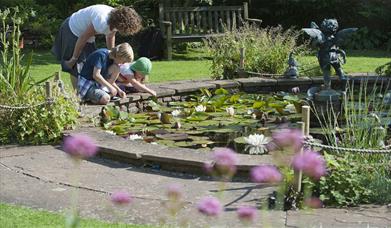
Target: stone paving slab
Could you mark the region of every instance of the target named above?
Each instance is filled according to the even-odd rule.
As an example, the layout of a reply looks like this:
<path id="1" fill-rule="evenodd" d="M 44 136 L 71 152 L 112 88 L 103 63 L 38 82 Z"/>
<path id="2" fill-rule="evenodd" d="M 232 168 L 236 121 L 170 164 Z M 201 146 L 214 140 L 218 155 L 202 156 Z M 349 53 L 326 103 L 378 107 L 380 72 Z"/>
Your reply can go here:
<path id="1" fill-rule="evenodd" d="M 165 85 L 160 86 L 160 88 L 173 89 L 177 92 L 175 93 L 181 93 L 200 92 L 198 91 L 202 88 L 211 89 L 215 89 L 216 87 L 216 85 L 211 83 L 206 82 L 192 81 L 181 81 L 182 83 L 175 84 L 171 83 L 169 83 Z"/>
<path id="2" fill-rule="evenodd" d="M 391 210 L 384 206 L 365 205 L 360 207 L 355 208 L 343 209 L 337 209 L 331 208 L 319 209 L 308 211 L 287 211 L 287 227 L 335 227 L 354 228 L 381 227 L 391 227 Z"/>
<path id="3" fill-rule="evenodd" d="M 293 86 L 306 85 L 312 84 L 312 80 L 308 77 L 300 77 L 296 79 L 282 78 L 277 78 L 277 86 L 284 85 L 289 85 Z"/>
<path id="4" fill-rule="evenodd" d="M 227 88 L 225 89 L 239 88 L 241 84 L 238 81 L 234 80 L 216 80 L 212 82 L 210 82 L 216 84 L 216 88 Z"/>
<path id="5" fill-rule="evenodd" d="M 241 83 L 242 87 L 247 87 L 264 86 L 275 86 L 277 85 L 277 81 L 276 79 L 266 78 L 253 77 L 249 78 L 244 78 L 234 79 L 237 81 L 240 83 Z"/>

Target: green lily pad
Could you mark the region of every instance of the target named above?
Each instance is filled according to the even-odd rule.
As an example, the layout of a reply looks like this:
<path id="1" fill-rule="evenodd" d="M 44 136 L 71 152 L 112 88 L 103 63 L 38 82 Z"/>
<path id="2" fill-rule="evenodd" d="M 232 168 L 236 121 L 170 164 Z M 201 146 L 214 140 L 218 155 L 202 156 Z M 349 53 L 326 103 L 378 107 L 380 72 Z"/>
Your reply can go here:
<path id="1" fill-rule="evenodd" d="M 240 137 L 238 137 L 234 139 L 234 142 L 237 143 L 242 144 L 246 144 L 246 142 L 244 138 L 246 137 L 242 136 Z"/>
<path id="2" fill-rule="evenodd" d="M 187 140 L 188 138 L 188 134 L 184 133 L 172 133 L 174 134 L 170 134 L 156 135 L 157 138 L 161 139 L 177 141 Z"/>

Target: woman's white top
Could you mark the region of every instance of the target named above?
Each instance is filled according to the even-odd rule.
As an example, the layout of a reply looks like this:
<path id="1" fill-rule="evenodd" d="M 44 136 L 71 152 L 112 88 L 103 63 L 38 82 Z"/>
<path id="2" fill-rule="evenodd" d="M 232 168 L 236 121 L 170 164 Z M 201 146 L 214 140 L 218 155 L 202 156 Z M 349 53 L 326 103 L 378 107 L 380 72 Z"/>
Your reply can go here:
<path id="1" fill-rule="evenodd" d="M 69 25 L 71 30 L 73 34 L 79 37 L 85 32 L 88 26 L 92 23 L 93 26 L 97 34 L 102 34 L 107 35 L 112 32 L 109 27 L 108 23 L 109 13 L 115 8 L 105 5 L 94 5 L 81 9 L 70 16 Z M 95 35 L 86 42 L 95 42 Z"/>

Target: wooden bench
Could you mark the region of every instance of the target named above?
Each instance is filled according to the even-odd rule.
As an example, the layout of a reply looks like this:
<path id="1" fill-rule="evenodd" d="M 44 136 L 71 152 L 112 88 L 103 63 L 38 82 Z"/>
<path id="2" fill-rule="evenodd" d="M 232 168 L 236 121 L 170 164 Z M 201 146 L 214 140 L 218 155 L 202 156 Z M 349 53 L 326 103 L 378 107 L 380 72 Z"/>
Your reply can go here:
<path id="1" fill-rule="evenodd" d="M 164 7 L 163 3 L 159 3 L 159 25 L 164 35 L 165 43 L 165 55 L 168 60 L 172 60 L 172 47 L 173 43 L 188 42 L 198 42 L 209 37 L 222 35 L 227 30 L 231 30 L 240 26 L 246 21 L 249 22 L 261 23 L 262 21 L 258 19 L 250 19 L 248 16 L 248 3 L 244 2 L 243 5 L 237 6 L 213 6 L 191 7 Z"/>

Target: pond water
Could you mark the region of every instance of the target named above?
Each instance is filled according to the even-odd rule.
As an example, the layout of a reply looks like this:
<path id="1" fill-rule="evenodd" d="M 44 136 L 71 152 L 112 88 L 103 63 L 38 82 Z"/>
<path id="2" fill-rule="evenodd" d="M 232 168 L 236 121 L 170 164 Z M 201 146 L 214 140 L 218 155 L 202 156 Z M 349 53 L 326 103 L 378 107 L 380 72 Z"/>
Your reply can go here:
<path id="1" fill-rule="evenodd" d="M 269 137 L 274 129 L 284 126 L 297 127 L 296 122 L 301 120 L 301 105 L 303 101 L 304 95 L 295 95 L 281 92 L 274 94 L 251 94 L 239 93 L 231 94 L 223 89 L 217 89 L 213 94 L 207 90 L 202 90 L 202 95 L 189 96 L 189 101 L 181 102 L 171 102 L 166 105 L 160 104 L 155 101 L 149 101 L 146 112 L 134 114 L 121 111 L 114 107 L 106 107 L 102 113 L 102 125 L 105 130 L 132 140 L 141 140 L 177 147 L 196 148 L 230 147 L 239 152 L 248 153 L 245 148 L 246 141 L 244 137 L 254 134 L 258 134 L 253 140 L 257 140 L 261 134 Z"/>

